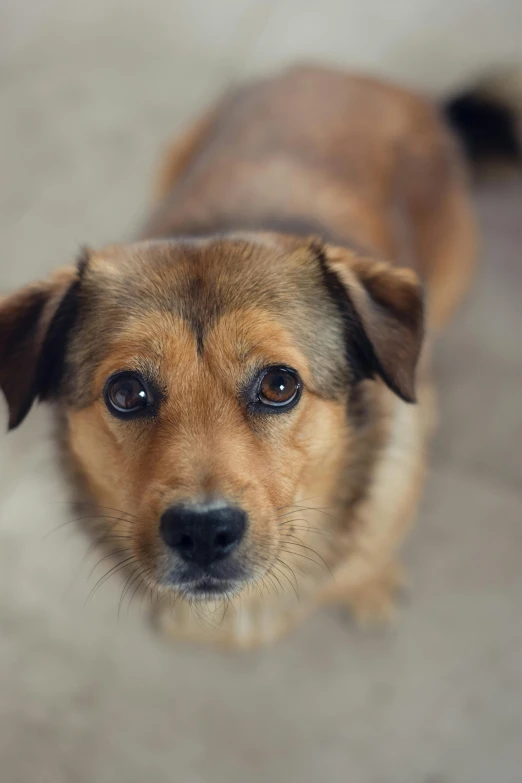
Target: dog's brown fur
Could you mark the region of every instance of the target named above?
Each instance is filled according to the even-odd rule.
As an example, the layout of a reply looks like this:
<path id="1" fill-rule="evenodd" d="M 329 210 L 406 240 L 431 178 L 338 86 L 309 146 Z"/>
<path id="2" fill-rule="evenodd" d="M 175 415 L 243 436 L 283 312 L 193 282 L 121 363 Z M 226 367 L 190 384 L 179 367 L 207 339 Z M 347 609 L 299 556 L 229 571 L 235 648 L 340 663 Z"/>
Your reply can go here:
<path id="1" fill-rule="evenodd" d="M 466 287 L 475 258 L 475 230 L 462 169 L 453 142 L 430 104 L 398 88 L 329 70 L 302 68 L 238 91 L 226 99 L 170 149 L 157 185 L 158 203 L 140 242 L 92 252 L 50 281 L 17 293 L 0 304 L 0 383 L 9 403 L 11 427 L 22 419 L 36 396 L 56 400 L 64 422 L 66 445 L 90 501 L 99 507 L 101 537 L 130 569 L 128 587 L 143 583 L 168 597 L 165 550 L 158 533 L 158 519 L 175 500 L 220 497 L 241 506 L 248 514 L 249 528 L 237 559 L 245 573 L 236 595 L 193 607 L 181 597 L 158 611 L 162 625 L 174 634 L 243 646 L 269 641 L 325 601 L 347 604 L 361 617 L 388 614 L 399 577 L 394 555 L 415 510 L 424 475 L 426 441 L 433 422 L 432 392 L 428 376 L 429 339 L 419 360 L 424 329 L 422 294 L 417 272 L 427 284 L 428 336 L 446 322 Z M 276 363 L 294 367 L 305 386 L 300 404 L 286 415 L 251 416 L 242 399 L 242 390 L 256 370 Z M 161 406 L 155 420 L 118 421 L 107 412 L 102 391 L 110 373 L 129 368 L 140 371 L 161 389 Z"/>

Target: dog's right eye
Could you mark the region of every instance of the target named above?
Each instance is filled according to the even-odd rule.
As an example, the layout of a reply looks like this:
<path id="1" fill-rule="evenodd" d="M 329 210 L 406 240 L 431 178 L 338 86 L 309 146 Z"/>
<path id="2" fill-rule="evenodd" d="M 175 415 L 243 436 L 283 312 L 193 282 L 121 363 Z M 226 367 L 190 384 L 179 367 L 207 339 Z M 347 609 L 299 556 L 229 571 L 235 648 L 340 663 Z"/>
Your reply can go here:
<path id="1" fill-rule="evenodd" d="M 104 399 L 109 412 L 120 418 L 130 418 L 144 414 L 152 403 L 152 396 L 144 379 L 135 373 L 122 372 L 108 378 L 104 391 Z"/>

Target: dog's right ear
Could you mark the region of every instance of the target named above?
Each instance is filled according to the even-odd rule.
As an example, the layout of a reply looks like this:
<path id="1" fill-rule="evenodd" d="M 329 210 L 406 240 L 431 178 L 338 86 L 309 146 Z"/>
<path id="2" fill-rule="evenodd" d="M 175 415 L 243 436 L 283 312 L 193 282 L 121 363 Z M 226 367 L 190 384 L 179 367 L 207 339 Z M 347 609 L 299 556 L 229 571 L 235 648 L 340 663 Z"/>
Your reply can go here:
<path id="1" fill-rule="evenodd" d="M 0 387 L 6 399 L 9 410 L 9 430 L 20 424 L 27 414 L 36 398 L 43 400 L 51 398 L 57 391 L 63 374 L 67 337 L 77 317 L 82 271 L 82 261 L 78 266 L 65 267 L 54 273 L 48 280 L 26 286 L 17 292 L 0 299 Z"/>
<path id="2" fill-rule="evenodd" d="M 321 265 L 325 282 L 333 297 L 338 303 L 345 321 L 347 342 L 352 368 L 360 378 L 372 378 L 379 376 L 396 395 L 406 402 L 415 402 L 415 374 L 424 336 L 424 315 L 423 290 L 419 279 L 413 270 L 397 268 L 388 263 L 371 258 L 361 257 L 345 248 L 320 244 L 312 242 L 312 249 Z"/>

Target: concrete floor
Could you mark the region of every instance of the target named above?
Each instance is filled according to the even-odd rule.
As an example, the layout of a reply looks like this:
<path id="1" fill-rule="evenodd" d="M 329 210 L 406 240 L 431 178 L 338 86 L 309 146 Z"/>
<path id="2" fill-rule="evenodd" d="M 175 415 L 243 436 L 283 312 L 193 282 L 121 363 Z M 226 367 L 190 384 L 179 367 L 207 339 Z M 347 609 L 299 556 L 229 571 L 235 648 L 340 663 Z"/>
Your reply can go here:
<path id="1" fill-rule="evenodd" d="M 434 447 L 431 474 L 418 525 L 403 554 L 415 586 L 394 628 L 361 633 L 334 612 L 321 614 L 272 650 L 244 657 L 166 645 L 145 627 L 137 607 L 116 617 L 121 585 L 111 580 L 85 603 L 100 571 L 89 574 L 95 562 L 84 539 L 69 525 L 64 488 L 53 460 L 47 411 L 36 409 L 21 429 L 0 439 L 0 774 L 1 783 L 391 783 L 514 783 L 522 782 L 522 425 L 521 298 L 522 182 L 485 187 L 475 195 L 484 233 L 483 262 L 472 294 L 440 344 L 436 363 L 441 399 L 441 425 Z M 422 87 L 442 92 L 471 66 L 478 49 L 460 35 L 475 5 L 473 39 L 492 60 L 499 40 L 513 46 L 517 3 L 490 4 L 468 0 L 458 4 L 400 1 L 374 36 L 371 18 L 386 4 L 303 3 L 296 14 L 297 0 L 178 4 L 160 0 L 95 0 L 90 3 L 4 0 L 0 12 L 1 73 L 0 293 L 68 262 L 81 242 L 98 243 L 131 236 L 146 211 L 151 171 L 163 142 L 231 79 L 305 52 L 412 79 Z M 461 60 L 450 42 L 437 70 L 434 66 L 437 39 L 458 34 Z M 430 25 L 419 26 L 431 7 Z"/>

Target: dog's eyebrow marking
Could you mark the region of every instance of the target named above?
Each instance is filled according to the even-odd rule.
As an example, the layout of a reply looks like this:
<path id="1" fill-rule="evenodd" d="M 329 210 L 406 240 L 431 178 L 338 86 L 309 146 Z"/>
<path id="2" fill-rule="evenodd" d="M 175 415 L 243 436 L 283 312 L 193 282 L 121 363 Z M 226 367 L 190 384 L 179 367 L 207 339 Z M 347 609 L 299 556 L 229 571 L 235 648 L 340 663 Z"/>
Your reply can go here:
<path id="1" fill-rule="evenodd" d="M 202 356 L 204 351 L 204 340 L 206 327 L 214 321 L 217 315 L 219 309 L 213 301 L 206 300 L 204 284 L 200 273 L 190 275 L 185 287 L 181 294 L 181 306 L 179 310 L 179 315 L 186 321 L 193 332 L 196 340 L 196 348 L 198 356 Z"/>
<path id="2" fill-rule="evenodd" d="M 202 356 L 204 349 L 204 328 L 201 320 L 197 319 L 193 319 L 190 324 L 191 327 L 194 332 L 196 340 L 196 347 L 198 356 Z"/>

